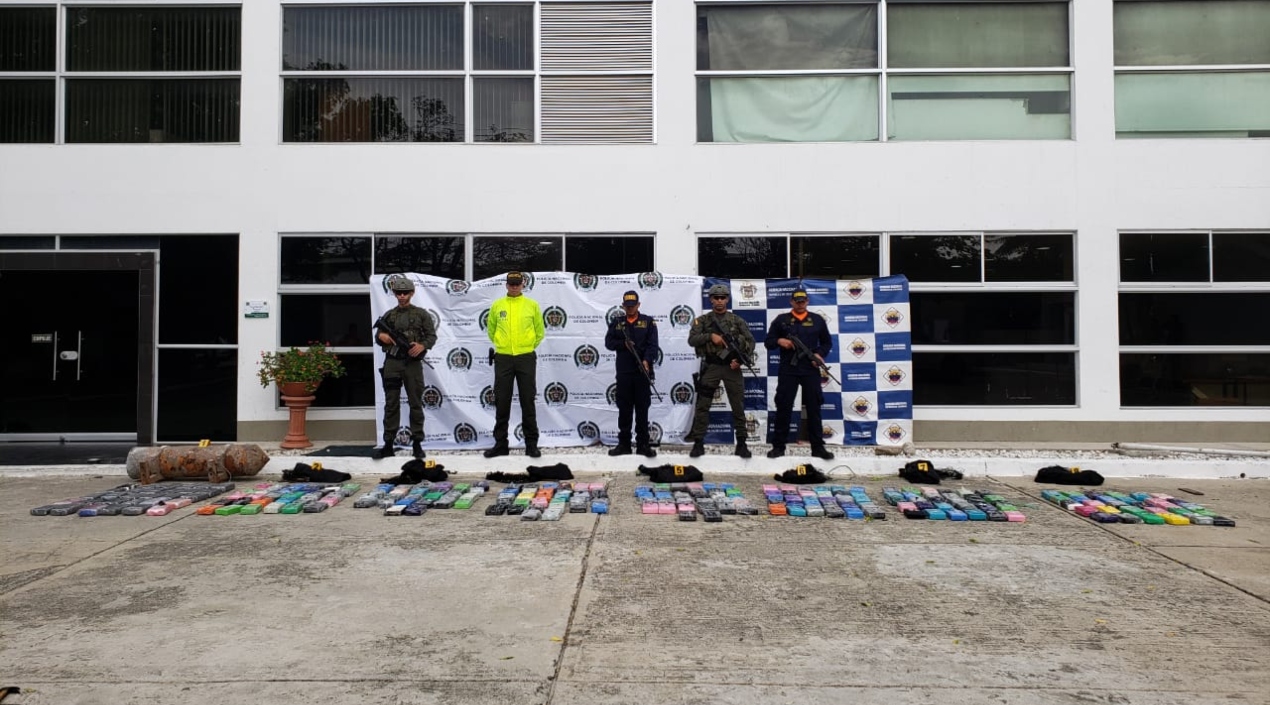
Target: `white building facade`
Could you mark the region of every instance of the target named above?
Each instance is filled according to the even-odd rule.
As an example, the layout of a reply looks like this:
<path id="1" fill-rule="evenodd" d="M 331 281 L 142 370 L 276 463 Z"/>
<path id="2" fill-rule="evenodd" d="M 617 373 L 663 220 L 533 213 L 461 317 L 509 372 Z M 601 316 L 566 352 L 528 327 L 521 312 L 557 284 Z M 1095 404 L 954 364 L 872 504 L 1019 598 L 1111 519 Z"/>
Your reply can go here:
<path id="1" fill-rule="evenodd" d="M 349 365 L 349 377 L 323 385 L 308 425 L 314 438 L 371 441 L 375 438 L 367 276 L 401 270 L 472 280 L 508 271 L 660 272 L 738 278 L 909 276 L 913 302 L 916 441 L 1266 441 L 1270 427 L 1270 0 L 1180 0 L 1045 2 L 567 2 L 140 2 L 0 2 L 0 297 L 7 328 L 0 438 L 134 437 L 143 442 L 279 439 L 287 412 L 255 375 L 260 351 L 329 339 Z"/>

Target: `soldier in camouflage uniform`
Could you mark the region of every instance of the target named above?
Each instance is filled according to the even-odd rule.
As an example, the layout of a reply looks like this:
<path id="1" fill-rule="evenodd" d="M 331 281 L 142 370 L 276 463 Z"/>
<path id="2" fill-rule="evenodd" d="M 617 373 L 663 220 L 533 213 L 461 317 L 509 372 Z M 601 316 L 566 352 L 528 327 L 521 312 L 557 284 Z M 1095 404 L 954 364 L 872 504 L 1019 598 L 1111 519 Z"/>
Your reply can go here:
<path id="1" fill-rule="evenodd" d="M 747 432 L 744 414 L 744 397 L 742 363 L 729 350 L 716 324 L 732 336 L 742 354 L 752 361 L 756 343 L 747 323 L 743 319 L 727 310 L 730 293 L 728 286 L 717 284 L 709 289 L 712 311 L 696 318 L 689 332 L 688 343 L 695 348 L 697 356 L 701 359 L 701 369 L 697 379 L 697 399 L 693 425 L 686 438 L 695 441 L 689 456 L 698 457 L 704 454 L 704 439 L 708 429 L 709 411 L 714 393 L 721 381 L 724 385 L 731 410 L 736 439 L 735 454 L 742 458 L 750 458 L 751 454 L 746 444 Z"/>
<path id="2" fill-rule="evenodd" d="M 396 298 L 398 306 L 389 311 L 377 322 L 376 341 L 384 348 L 386 356 L 384 367 L 380 369 L 385 396 L 384 425 L 384 446 L 376 450 L 374 457 L 378 459 L 394 456 L 395 450 L 395 437 L 400 425 L 400 392 L 404 383 L 408 399 L 413 456 L 421 459 L 425 454 L 422 448 L 424 414 L 422 400 L 424 387 L 423 356 L 437 341 L 435 326 L 431 317 L 425 310 L 410 304 L 415 288 L 414 283 L 406 277 L 398 275 L 389 278 L 389 286 Z M 410 344 L 408 348 L 397 345 L 381 324 L 386 324 L 404 337 Z"/>

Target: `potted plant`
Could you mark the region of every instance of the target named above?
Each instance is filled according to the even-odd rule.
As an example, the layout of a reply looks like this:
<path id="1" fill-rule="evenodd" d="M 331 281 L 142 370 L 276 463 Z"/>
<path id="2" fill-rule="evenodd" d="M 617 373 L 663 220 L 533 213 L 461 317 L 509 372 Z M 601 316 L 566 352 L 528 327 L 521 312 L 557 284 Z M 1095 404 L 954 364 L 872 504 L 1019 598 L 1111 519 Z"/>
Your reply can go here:
<path id="1" fill-rule="evenodd" d="M 266 387 L 271 383 L 276 383 L 284 396 L 308 396 L 314 393 L 323 379 L 330 377 L 338 378 L 344 376 L 345 370 L 338 356 L 327 348 L 327 344 L 319 342 L 310 342 L 309 347 L 304 349 L 293 347 L 285 351 L 264 351 L 261 355 L 258 374 L 262 387 Z"/>
<path id="2" fill-rule="evenodd" d="M 258 375 L 263 388 L 274 382 L 282 393 L 282 400 L 289 410 L 290 415 L 288 431 L 281 445 L 283 449 L 307 448 L 313 445 L 307 436 L 306 426 L 307 410 L 314 400 L 314 394 L 323 379 L 329 376 L 337 378 L 345 375 L 345 370 L 337 355 L 329 351 L 325 343 L 311 342 L 306 350 L 294 347 L 282 352 L 272 351 L 262 351 Z"/>

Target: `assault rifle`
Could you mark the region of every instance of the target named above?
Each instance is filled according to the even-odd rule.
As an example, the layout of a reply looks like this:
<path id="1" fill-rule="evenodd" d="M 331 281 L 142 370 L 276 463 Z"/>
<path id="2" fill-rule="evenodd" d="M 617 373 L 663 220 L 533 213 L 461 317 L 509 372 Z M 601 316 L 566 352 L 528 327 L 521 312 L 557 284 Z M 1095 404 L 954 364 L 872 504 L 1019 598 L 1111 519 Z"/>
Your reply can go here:
<path id="1" fill-rule="evenodd" d="M 718 317 L 711 314 L 707 314 L 718 333 L 723 339 L 726 347 L 739 363 L 750 371 L 753 375 L 758 376 L 759 373 L 748 356 L 743 353 L 738 343 L 730 333 L 726 332 L 718 321 Z"/>
<path id="2" fill-rule="evenodd" d="M 825 363 L 819 358 L 815 354 L 802 340 L 793 334 L 791 327 L 787 325 L 785 328 L 786 338 L 790 340 L 794 344 L 797 357 L 805 357 L 816 368 L 825 374 L 841 387 L 841 381 L 836 378 Z"/>
<path id="3" fill-rule="evenodd" d="M 624 337 L 625 347 L 635 358 L 637 366 L 647 381 L 653 394 L 656 396 L 658 402 L 662 403 L 662 398 L 655 386 L 654 380 L 645 366 L 644 361 L 636 348 L 625 323 L 619 322 Z"/>
<path id="4" fill-rule="evenodd" d="M 393 341 L 393 345 L 387 348 L 386 354 L 395 358 L 401 355 L 405 355 L 405 359 L 410 359 L 408 351 L 412 344 L 403 334 L 387 322 L 385 312 L 375 323 L 373 327 L 389 335 Z M 431 369 L 436 369 L 422 354 L 419 359 Z"/>

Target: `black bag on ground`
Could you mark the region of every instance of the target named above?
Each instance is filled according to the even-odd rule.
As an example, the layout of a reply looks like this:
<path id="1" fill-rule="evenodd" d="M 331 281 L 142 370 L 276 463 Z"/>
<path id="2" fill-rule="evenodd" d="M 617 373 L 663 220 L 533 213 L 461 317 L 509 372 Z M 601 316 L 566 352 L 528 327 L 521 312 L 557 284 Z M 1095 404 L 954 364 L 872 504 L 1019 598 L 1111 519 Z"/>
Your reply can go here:
<path id="1" fill-rule="evenodd" d="M 801 464 L 774 476 L 774 479 L 789 484 L 820 484 L 828 481 L 828 476 L 824 473 L 810 464 Z"/>
<path id="2" fill-rule="evenodd" d="M 404 484 L 417 484 L 424 481 L 433 482 L 442 482 L 448 477 L 448 473 L 444 470 L 444 466 L 431 460 L 412 459 L 403 464 L 400 474 L 393 477 L 380 479 L 380 483 L 397 485 Z"/>
<path id="3" fill-rule="evenodd" d="M 505 483 L 514 483 L 570 480 L 574 478 L 570 468 L 564 462 L 548 466 L 526 466 L 527 473 L 513 473 L 491 472 L 484 476 L 486 480 Z"/>
<path id="4" fill-rule="evenodd" d="M 704 478 L 702 472 L 693 465 L 677 465 L 667 464 L 663 465 L 650 467 L 642 465 L 638 466 L 638 473 L 649 477 L 653 483 L 678 483 L 701 482 Z"/>
<path id="5" fill-rule="evenodd" d="M 342 483 L 351 480 L 352 476 L 345 472 L 323 469 L 320 465 L 316 468 L 308 464 L 297 462 L 294 468 L 282 473 L 282 480 L 288 482 Z"/>
<path id="6" fill-rule="evenodd" d="M 932 463 L 926 460 L 915 460 L 907 463 L 904 467 L 899 470 L 899 475 L 909 482 L 920 484 L 940 484 L 941 480 L 941 476 Z"/>
<path id="7" fill-rule="evenodd" d="M 1077 467 L 1066 467 L 1055 465 L 1039 469 L 1034 481 L 1040 483 L 1048 483 L 1066 485 L 1087 485 L 1094 486 L 1103 485 L 1104 479 L 1101 474 L 1091 470 L 1081 470 Z"/>

